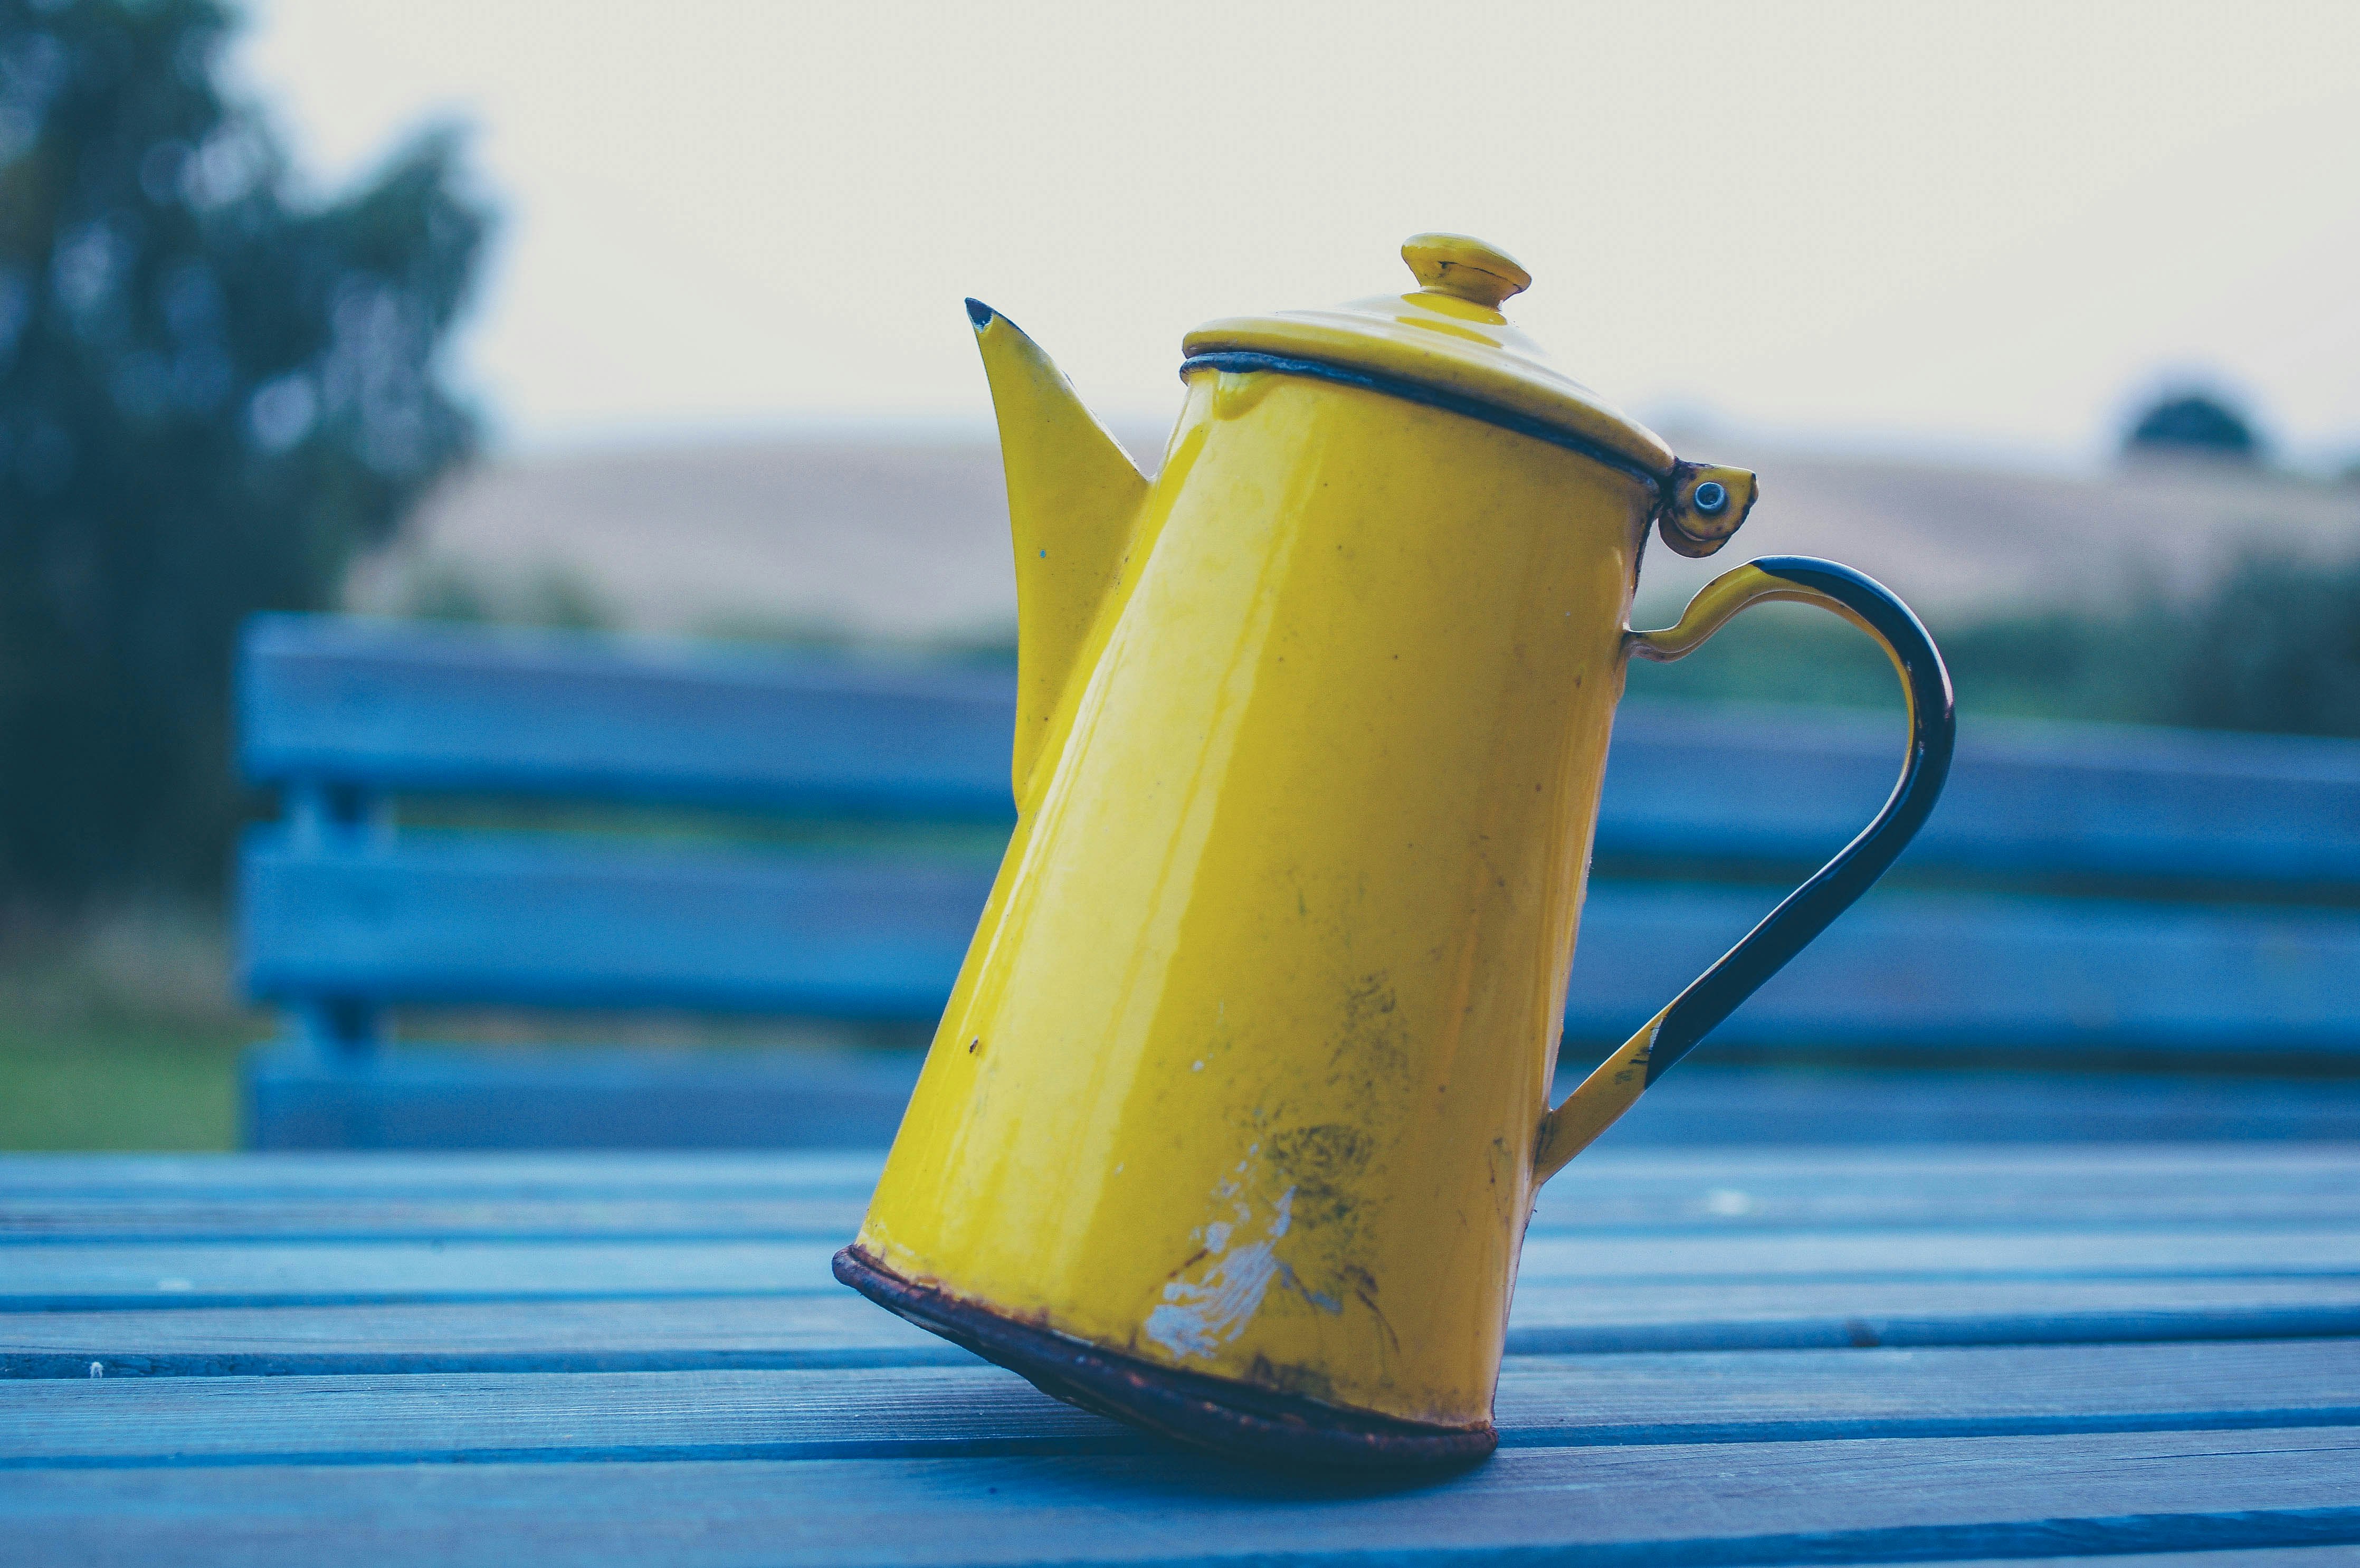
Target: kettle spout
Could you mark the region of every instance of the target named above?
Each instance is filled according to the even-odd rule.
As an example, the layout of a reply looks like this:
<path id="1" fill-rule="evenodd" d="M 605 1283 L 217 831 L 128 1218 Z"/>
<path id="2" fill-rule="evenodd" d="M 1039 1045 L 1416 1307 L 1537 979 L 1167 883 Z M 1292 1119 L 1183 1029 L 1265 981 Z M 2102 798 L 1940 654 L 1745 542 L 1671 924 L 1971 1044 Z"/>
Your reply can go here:
<path id="1" fill-rule="evenodd" d="M 1030 809 L 1051 771 L 1042 763 L 1053 752 L 1068 689 L 1087 674 L 1082 656 L 1116 589 L 1149 483 L 1119 445 L 1079 400 L 1067 379 L 1032 340 L 1005 317 L 972 298 L 966 302 L 987 370 L 999 424 L 1014 545 L 1019 615 L 1019 703 L 1011 769 L 1019 809 Z"/>

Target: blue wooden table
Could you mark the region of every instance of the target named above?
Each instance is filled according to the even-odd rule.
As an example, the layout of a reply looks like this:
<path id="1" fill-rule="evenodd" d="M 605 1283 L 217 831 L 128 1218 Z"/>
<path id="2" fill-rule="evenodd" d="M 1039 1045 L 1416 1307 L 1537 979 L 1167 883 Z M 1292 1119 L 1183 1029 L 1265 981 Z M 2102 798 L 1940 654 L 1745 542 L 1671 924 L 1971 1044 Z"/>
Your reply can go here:
<path id="1" fill-rule="evenodd" d="M 2237 1549 L 2203 1563 L 2350 1563 L 2360 1541 L 2360 1145 L 1725 1151 L 1601 1147 L 1549 1188 L 1528 1244 L 1498 1402 L 1503 1449 L 1482 1468 L 1443 1481 L 1371 1486 L 1232 1468 L 1064 1407 L 835 1286 L 826 1260 L 855 1226 L 879 1163 L 874 1155 L 377 1154 L 0 1158 L 0 1563 L 705 1564 L 1079 1562 L 1773 1563 L 2025 1559 Z"/>

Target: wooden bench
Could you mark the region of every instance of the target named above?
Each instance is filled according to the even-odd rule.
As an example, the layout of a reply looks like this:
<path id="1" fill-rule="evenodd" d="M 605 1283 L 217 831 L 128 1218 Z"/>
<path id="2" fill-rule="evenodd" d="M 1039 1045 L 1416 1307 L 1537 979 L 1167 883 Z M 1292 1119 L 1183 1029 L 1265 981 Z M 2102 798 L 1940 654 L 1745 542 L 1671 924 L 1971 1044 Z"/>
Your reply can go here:
<path id="1" fill-rule="evenodd" d="M 787 657 L 705 646 L 328 618 L 269 617 L 248 630 L 238 685 L 245 773 L 283 796 L 283 820 L 251 836 L 240 864 L 241 963 L 249 991 L 286 1007 L 288 1034 L 251 1058 L 246 1082 L 249 1140 L 259 1147 L 880 1144 L 890 1136 L 917 1063 L 912 1051 L 671 1052 L 389 1044 L 384 1018 L 402 1005 L 672 1010 L 923 1025 L 947 995 L 1009 821 L 1010 671 Z M 2360 1135 L 2360 743 L 2102 728 L 1968 723 L 1946 799 L 1895 875 L 1728 1021 L 1700 1060 L 1652 1093 L 1632 1120 L 1642 1136 L 1820 1141 L 1874 1125 L 1938 1137 Z M 1872 816 L 1897 765 L 1897 721 L 1885 716 L 1631 706 L 1619 721 L 1566 1026 L 1574 1047 L 1615 1044 Z M 561 803 L 766 818 L 793 844 L 701 836 L 669 816 L 639 833 L 412 826 L 413 806 L 453 800 Z M 1882 1065 L 1819 1080 L 1729 1066 L 1748 1060 Z M 2018 1069 L 2011 1079 L 1894 1075 L 1892 1064 Z M 2302 1072 L 2303 1080 L 2183 1076 L 2227 1067 Z"/>

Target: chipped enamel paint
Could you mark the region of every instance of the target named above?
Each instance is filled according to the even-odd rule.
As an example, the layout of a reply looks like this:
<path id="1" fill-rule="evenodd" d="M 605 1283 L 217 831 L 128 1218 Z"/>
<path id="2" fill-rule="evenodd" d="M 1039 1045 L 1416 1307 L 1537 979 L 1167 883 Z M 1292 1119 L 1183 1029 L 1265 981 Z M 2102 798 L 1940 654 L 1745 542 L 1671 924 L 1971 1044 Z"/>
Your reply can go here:
<path id="1" fill-rule="evenodd" d="M 1276 1247 L 1291 1229 L 1295 1189 L 1290 1187 L 1277 1199 L 1262 1237 L 1229 1251 L 1229 1243 L 1253 1220 L 1251 1206 L 1240 1201 L 1235 1206 L 1236 1223 L 1212 1221 L 1200 1233 L 1206 1259 L 1197 1278 L 1169 1281 L 1163 1290 L 1163 1302 L 1150 1310 L 1142 1329 L 1149 1339 L 1176 1357 L 1211 1359 L 1221 1346 L 1239 1336 L 1259 1310 L 1272 1283 L 1283 1277 L 1292 1283 L 1292 1270 L 1276 1256 Z"/>

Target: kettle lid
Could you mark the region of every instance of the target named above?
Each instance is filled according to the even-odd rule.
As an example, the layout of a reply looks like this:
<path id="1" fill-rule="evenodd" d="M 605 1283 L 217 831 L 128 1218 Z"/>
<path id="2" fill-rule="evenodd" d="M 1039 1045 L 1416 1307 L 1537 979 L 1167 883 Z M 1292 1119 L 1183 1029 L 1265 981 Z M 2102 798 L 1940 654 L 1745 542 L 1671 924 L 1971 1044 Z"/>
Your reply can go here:
<path id="1" fill-rule="evenodd" d="M 1183 345 L 1187 362 L 1222 368 L 1294 370 L 1346 379 L 1516 428 L 1654 479 L 1668 477 L 1676 466 L 1673 452 L 1660 438 L 1549 364 L 1537 344 L 1507 322 L 1499 306 L 1530 285 L 1530 274 L 1504 252 L 1469 236 L 1423 233 L 1404 243 L 1402 255 L 1421 287 L 1403 295 L 1373 297 L 1323 310 L 1288 311 L 1212 321 L 1187 334 Z"/>

